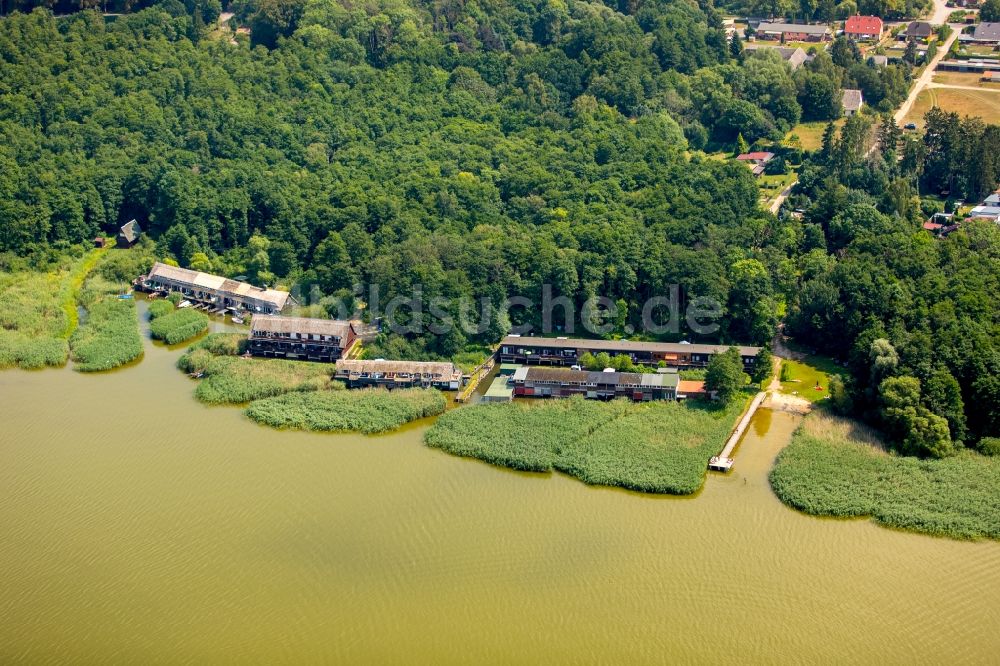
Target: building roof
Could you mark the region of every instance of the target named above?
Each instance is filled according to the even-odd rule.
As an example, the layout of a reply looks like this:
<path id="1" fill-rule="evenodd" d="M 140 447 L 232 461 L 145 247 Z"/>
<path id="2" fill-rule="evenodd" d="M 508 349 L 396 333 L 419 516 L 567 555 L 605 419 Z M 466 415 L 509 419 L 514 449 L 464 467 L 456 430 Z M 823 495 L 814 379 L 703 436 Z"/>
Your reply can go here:
<path id="1" fill-rule="evenodd" d="M 883 23 L 879 17 L 854 15 L 848 18 L 845 24 L 845 34 L 877 35 L 882 33 Z"/>
<path id="2" fill-rule="evenodd" d="M 977 25 L 973 34 L 973 39 L 979 41 L 1000 41 L 1000 22 L 984 22 Z"/>
<path id="3" fill-rule="evenodd" d="M 272 289 L 266 289 L 254 286 L 248 283 L 156 262 L 149 273 L 146 279 L 164 279 L 177 283 L 194 287 L 228 293 L 247 299 L 269 304 L 280 310 L 285 306 L 290 296 L 289 292 Z"/>
<path id="4" fill-rule="evenodd" d="M 125 240 L 129 243 L 134 243 L 142 233 L 142 229 L 141 228 L 135 219 L 128 222 L 120 228 L 120 233 Z"/>
<path id="5" fill-rule="evenodd" d="M 562 338 L 548 338 L 512 335 L 505 338 L 501 344 L 514 346 L 522 345 L 555 349 L 567 349 L 595 351 L 682 353 L 712 354 L 726 351 L 731 345 L 723 345 L 649 342 L 622 340 L 597 340 Z M 760 351 L 759 347 L 732 345 L 736 346 L 742 356 L 754 356 Z"/>
<path id="6" fill-rule="evenodd" d="M 765 162 L 771 160 L 774 156 L 774 154 L 770 152 L 753 152 L 741 154 L 735 159 L 745 161 L 763 161 Z"/>
<path id="7" fill-rule="evenodd" d="M 793 71 L 798 69 L 799 67 L 810 59 L 805 50 L 800 47 L 793 48 L 760 43 L 747 43 L 744 48 L 747 52 L 754 53 L 764 53 L 773 51 L 777 52 L 782 59 L 790 64 Z"/>
<path id="8" fill-rule="evenodd" d="M 843 92 L 842 102 L 844 110 L 849 111 L 859 111 L 863 104 L 863 99 L 861 91 L 856 89 L 845 89 Z"/>
<path id="9" fill-rule="evenodd" d="M 453 363 L 432 361 L 427 362 L 411 361 L 374 359 L 340 359 L 335 362 L 337 375 L 346 374 L 373 374 L 390 375 L 394 374 L 421 375 L 429 375 L 436 378 L 453 379 L 460 378 L 462 373 Z"/>
<path id="10" fill-rule="evenodd" d="M 934 232 L 940 230 L 944 225 L 927 220 L 923 224 L 923 229 Z"/>
<path id="11" fill-rule="evenodd" d="M 1000 206 L 1000 193 L 994 193 L 986 198 L 983 203 L 983 205 L 988 206 Z"/>
<path id="12" fill-rule="evenodd" d="M 705 382 L 698 380 L 680 380 L 677 388 L 678 392 L 683 394 L 696 393 L 701 393 L 705 391 Z"/>
<path id="13" fill-rule="evenodd" d="M 914 21 L 909 23 L 904 33 L 908 37 L 914 37 L 925 38 L 930 36 L 933 30 L 933 29 L 930 23 L 919 21 Z"/>
<path id="14" fill-rule="evenodd" d="M 996 216 L 1000 215 L 1000 206 L 983 205 L 974 207 L 970 212 L 970 216 Z"/>
<path id="15" fill-rule="evenodd" d="M 888 56 L 884 55 L 874 55 L 870 57 L 872 61 L 876 66 L 886 66 L 888 63 Z"/>
<path id="16" fill-rule="evenodd" d="M 756 29 L 758 32 L 771 33 L 784 33 L 788 32 L 819 35 L 828 34 L 830 28 L 826 25 L 800 24 L 795 24 L 772 22 L 761 22 Z"/>
<path id="17" fill-rule="evenodd" d="M 292 333 L 327 335 L 346 339 L 353 329 L 353 325 L 350 321 L 321 319 L 317 318 L 288 317 L 270 315 L 254 315 L 251 324 L 251 332 Z"/>
<path id="18" fill-rule="evenodd" d="M 565 384 L 596 385 L 620 385 L 655 388 L 673 388 L 677 386 L 679 380 L 677 374 L 636 373 L 576 370 L 573 369 L 537 366 L 524 369 L 522 373 L 515 374 L 514 380 L 521 382 L 525 381 L 536 382 L 557 382 Z"/>

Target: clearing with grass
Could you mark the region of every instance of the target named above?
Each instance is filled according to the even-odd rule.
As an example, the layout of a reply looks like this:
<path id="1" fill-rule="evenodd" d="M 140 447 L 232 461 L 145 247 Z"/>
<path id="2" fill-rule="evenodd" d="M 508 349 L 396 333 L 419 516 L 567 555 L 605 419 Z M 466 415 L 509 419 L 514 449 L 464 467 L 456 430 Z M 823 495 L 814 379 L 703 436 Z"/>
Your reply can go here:
<path id="1" fill-rule="evenodd" d="M 670 494 L 692 494 L 702 487 L 709 458 L 719 452 L 745 405 L 745 400 L 735 400 L 727 406 L 694 401 L 682 403 L 664 402 L 638 404 L 623 400 L 601 402 L 575 397 L 531 404 L 513 403 L 478 405 L 454 410 L 440 417 L 425 435 L 425 441 L 429 446 L 518 470 L 539 472 L 562 471 L 590 484 L 621 487 L 644 492 Z"/>
<path id="2" fill-rule="evenodd" d="M 393 391 L 382 389 L 347 390 L 337 383 L 338 390 L 297 392 L 254 401 L 246 409 L 246 415 L 256 422 L 276 428 L 329 432 L 357 432 L 372 434 L 387 432 L 414 420 L 443 413 L 447 405 L 445 395 L 434 389 L 401 389 Z"/>
<path id="3" fill-rule="evenodd" d="M 769 477 L 773 490 L 785 504 L 811 515 L 843 517 L 867 517 L 884 526 L 959 539 L 1000 539 L 1000 458 L 989 457 L 966 450 L 953 457 L 932 460 L 890 454 L 876 432 L 859 423 L 823 412 L 814 412 L 804 419 L 788 446 L 779 455 Z"/>
<path id="4" fill-rule="evenodd" d="M 932 108 L 936 106 L 946 112 L 953 112 L 961 116 L 980 117 L 986 124 L 1000 124 L 1000 91 L 992 87 L 975 90 L 939 87 L 932 87 L 924 90 L 919 94 L 903 123 L 914 123 L 920 128 L 924 128 L 924 116 Z"/>

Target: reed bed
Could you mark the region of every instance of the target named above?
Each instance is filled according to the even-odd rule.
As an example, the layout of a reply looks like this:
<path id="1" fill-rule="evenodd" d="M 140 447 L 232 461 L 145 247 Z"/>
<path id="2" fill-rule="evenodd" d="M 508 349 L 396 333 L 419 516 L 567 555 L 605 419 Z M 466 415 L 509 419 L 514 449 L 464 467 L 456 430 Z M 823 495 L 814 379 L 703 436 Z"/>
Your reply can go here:
<path id="1" fill-rule="evenodd" d="M 172 345 L 184 342 L 204 332 L 208 329 L 209 318 L 204 313 L 190 309 L 185 309 L 160 315 L 151 320 L 150 331 L 153 338 L 161 340 Z"/>
<path id="2" fill-rule="evenodd" d="M 82 372 L 92 372 L 109 370 L 126 364 L 142 356 L 143 352 L 142 340 L 139 332 L 137 310 L 133 300 L 122 300 L 115 297 L 106 297 L 90 305 L 86 321 L 76 329 L 69 341 L 72 357 L 75 363 L 75 369 Z"/>
<path id="3" fill-rule="evenodd" d="M 147 311 L 147 315 L 150 321 L 153 321 L 161 317 L 175 312 L 175 308 L 173 304 L 166 300 L 152 300 L 148 302 Z"/>
<path id="4" fill-rule="evenodd" d="M 869 517 L 878 524 L 899 529 L 959 539 L 1000 539 L 1000 460 L 968 451 L 949 458 L 931 460 L 889 454 L 875 432 L 851 421 L 823 412 L 815 412 L 804 419 L 789 444 L 778 457 L 770 475 L 771 487 L 785 504 L 811 515 L 843 517 Z"/>
<path id="5" fill-rule="evenodd" d="M 246 409 L 245 414 L 256 422 L 276 428 L 331 432 L 357 432 L 372 434 L 387 432 L 417 419 L 443 413 L 448 402 L 442 393 L 434 389 L 403 389 L 392 391 L 381 389 L 360 390 L 332 390 L 303 393 L 297 392 L 254 401 Z"/>
<path id="6" fill-rule="evenodd" d="M 562 471 L 590 484 L 622 487 L 643 492 L 667 494 L 692 494 L 702 486 L 709 458 L 721 449 L 743 407 L 743 401 L 735 401 L 727 406 L 665 402 L 638 404 L 623 400 L 601 402 L 572 398 L 530 404 L 512 403 L 479 405 L 455 410 L 442 416 L 425 435 L 425 442 L 430 446 L 514 469 L 537 472 Z"/>
<path id="7" fill-rule="evenodd" d="M 204 378 L 195 391 L 195 395 L 199 400 L 211 404 L 242 404 L 295 391 L 311 391 L 328 389 L 341 385 L 331 380 L 332 367 L 328 365 L 275 359 L 260 359 L 213 355 L 202 370 Z M 208 352 L 203 349 L 195 352 Z"/>

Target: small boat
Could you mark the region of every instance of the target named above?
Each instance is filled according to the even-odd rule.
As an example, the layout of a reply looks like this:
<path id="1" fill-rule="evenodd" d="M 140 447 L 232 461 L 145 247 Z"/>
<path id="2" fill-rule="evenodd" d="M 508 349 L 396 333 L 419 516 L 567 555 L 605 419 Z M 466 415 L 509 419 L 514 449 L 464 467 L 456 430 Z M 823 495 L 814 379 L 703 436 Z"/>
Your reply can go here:
<path id="1" fill-rule="evenodd" d="M 192 303 L 188 300 L 184 300 L 178 304 L 176 308 L 184 308 L 191 307 Z"/>
<path id="2" fill-rule="evenodd" d="M 242 324 L 244 323 L 244 319 L 238 314 L 234 314 L 231 319 L 233 323 L 238 324 Z"/>

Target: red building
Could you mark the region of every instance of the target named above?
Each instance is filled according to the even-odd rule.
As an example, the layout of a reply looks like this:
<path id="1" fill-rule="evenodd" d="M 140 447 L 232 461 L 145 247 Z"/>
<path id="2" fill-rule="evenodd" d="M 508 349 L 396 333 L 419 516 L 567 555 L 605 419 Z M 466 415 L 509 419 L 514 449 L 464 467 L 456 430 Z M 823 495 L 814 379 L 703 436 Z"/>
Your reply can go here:
<path id="1" fill-rule="evenodd" d="M 874 16 L 862 16 L 856 15 L 848 18 L 845 24 L 844 32 L 846 36 L 855 40 L 877 40 L 881 38 L 884 28 L 882 19 Z"/>

